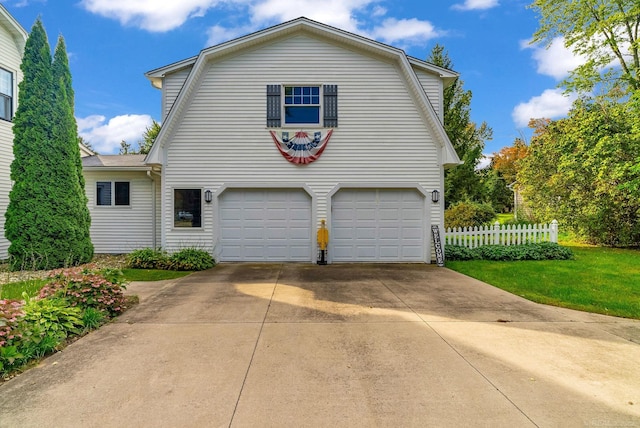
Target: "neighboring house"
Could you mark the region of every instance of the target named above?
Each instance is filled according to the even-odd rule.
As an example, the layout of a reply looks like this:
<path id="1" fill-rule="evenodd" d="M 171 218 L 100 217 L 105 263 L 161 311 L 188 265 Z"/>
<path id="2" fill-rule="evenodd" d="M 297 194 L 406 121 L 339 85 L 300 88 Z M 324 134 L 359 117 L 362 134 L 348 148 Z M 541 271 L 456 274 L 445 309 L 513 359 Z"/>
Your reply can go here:
<path id="1" fill-rule="evenodd" d="M 81 150 L 88 205 L 92 220 L 91 229 L 91 237 L 96 253 L 128 253 L 135 249 L 148 247 L 155 248 L 161 244 L 155 239 L 160 235 L 159 222 L 155 221 L 160 208 L 159 176 L 152 172 L 152 168 L 144 163 L 145 155 L 96 155 L 84 156 L 85 152 Z"/>
<path id="2" fill-rule="evenodd" d="M 9 202 L 9 193 L 11 189 L 10 166 L 13 159 L 13 139 L 12 122 L 17 106 L 18 83 L 22 80 L 22 73 L 20 67 L 28 33 L 21 26 L 8 12 L 4 7 L 0 4 L 0 232 L 0 259 L 7 259 L 9 242 L 4 236 L 5 213 Z"/>
<path id="3" fill-rule="evenodd" d="M 92 238 L 97 252 L 125 252 L 135 247 L 159 246 L 171 252 L 190 246 L 210 251 L 218 261 L 317 261 L 316 231 L 324 219 L 329 231 L 328 262 L 432 262 L 431 225 L 443 226 L 444 201 L 431 202 L 434 189 L 443 194 L 444 168 L 461 163 L 443 128 L 442 91 L 458 74 L 411 57 L 399 49 L 304 18 L 300 18 L 201 51 L 199 55 L 146 73 L 153 86 L 162 90 L 162 128 L 147 158 L 101 156 L 83 158 L 92 220 Z M 117 205 L 118 193 L 127 194 L 127 204 Z M 128 183 L 128 191 L 118 188 L 118 183 Z M 100 205 L 101 196 L 112 205 Z"/>

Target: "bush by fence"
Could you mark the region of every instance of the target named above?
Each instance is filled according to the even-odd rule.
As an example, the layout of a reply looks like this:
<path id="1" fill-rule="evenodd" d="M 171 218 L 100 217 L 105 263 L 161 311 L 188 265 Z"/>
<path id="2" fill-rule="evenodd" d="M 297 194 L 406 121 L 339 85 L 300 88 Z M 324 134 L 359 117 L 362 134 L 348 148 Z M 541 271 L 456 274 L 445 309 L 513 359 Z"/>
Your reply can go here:
<path id="1" fill-rule="evenodd" d="M 445 247 L 445 260 L 450 261 L 479 260 L 506 261 L 533 260 L 565 260 L 573 258 L 573 253 L 570 249 L 551 242 L 536 243 L 506 246 L 507 245 L 489 245 L 473 248 L 468 248 L 463 246 L 449 245 Z"/>

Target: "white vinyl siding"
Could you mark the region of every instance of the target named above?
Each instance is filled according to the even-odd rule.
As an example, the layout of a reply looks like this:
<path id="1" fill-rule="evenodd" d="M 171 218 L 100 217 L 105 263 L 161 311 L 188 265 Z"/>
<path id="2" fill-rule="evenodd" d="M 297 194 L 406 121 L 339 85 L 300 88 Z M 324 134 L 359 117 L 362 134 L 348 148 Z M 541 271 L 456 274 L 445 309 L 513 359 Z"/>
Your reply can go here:
<path id="1" fill-rule="evenodd" d="M 162 118 L 162 122 L 171 109 L 191 70 L 191 66 L 165 76 L 163 80 L 163 95 Z"/>
<path id="2" fill-rule="evenodd" d="M 435 188 L 441 188 L 441 150 L 431 137 L 432 133 L 403 77 L 398 64 L 351 50 L 306 35 L 298 35 L 208 64 L 196 83 L 196 87 L 186 101 L 187 106 L 182 114 L 174 117 L 176 127 L 166 153 L 163 218 L 164 246 L 170 251 L 179 249 L 184 242 L 196 243 L 208 249 L 220 248 L 218 232 L 214 228 L 214 208 L 204 206 L 202 233 L 172 230 L 171 205 L 171 188 L 201 187 L 216 192 L 225 184 L 256 184 L 278 186 L 305 184 L 315 195 L 313 228 L 318 227 L 320 218 L 329 220 L 328 192 L 346 183 L 377 183 L 382 186 L 398 182 L 404 187 L 420 186 L 429 192 Z M 286 161 L 277 150 L 266 127 L 266 85 L 291 82 L 301 85 L 334 84 L 338 86 L 339 124 L 320 159 L 309 165 L 297 166 Z M 441 224 L 441 209 L 433 209 L 428 223 Z"/>
<path id="3" fill-rule="evenodd" d="M 439 77 L 431 73 L 419 70 L 415 70 L 415 67 L 414 70 L 431 104 L 441 121 L 443 121 L 443 107 L 441 98 L 443 89 L 443 82 Z"/>
<path id="4" fill-rule="evenodd" d="M 84 171 L 86 183 L 85 188 L 89 200 L 88 204 L 92 221 L 90 233 L 95 252 L 116 254 L 127 253 L 135 249 L 154 246 L 153 197 L 153 187 L 151 179 L 143 172 L 104 172 Z M 130 182 L 130 205 L 122 205 L 100 206 L 96 204 L 96 182 L 115 182 Z"/>
<path id="5" fill-rule="evenodd" d="M 13 138 L 12 123 L 1 120 L 0 123 L 0 259 L 6 259 L 8 255 L 9 242 L 4 236 L 5 213 L 9 202 L 9 193 L 11 189 L 10 166 L 13 159 Z M 22 52 L 13 37 L 6 28 L 0 25 L 0 67 L 13 73 L 13 103 L 12 110 L 14 115 L 17 107 L 17 86 L 22 78 L 22 73 L 20 70 Z"/>

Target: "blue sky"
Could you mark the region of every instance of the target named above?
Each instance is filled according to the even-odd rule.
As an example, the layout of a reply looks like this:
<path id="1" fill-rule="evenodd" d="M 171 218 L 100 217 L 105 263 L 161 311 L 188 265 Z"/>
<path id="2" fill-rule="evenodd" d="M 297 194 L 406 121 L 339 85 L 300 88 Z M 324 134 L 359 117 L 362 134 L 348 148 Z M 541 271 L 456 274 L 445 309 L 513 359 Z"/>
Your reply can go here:
<path id="1" fill-rule="evenodd" d="M 538 24 L 535 12 L 527 7 L 530 1 L 514 0 L 228 0 L 0 0 L 2 4 L 28 32 L 39 15 L 42 19 L 53 49 L 58 35 L 63 35 L 67 45 L 76 98 L 76 114 L 80 134 L 102 154 L 117 153 L 121 139 L 135 144 L 153 119 L 160 121 L 160 91 L 153 88 L 143 74 L 148 71 L 196 55 L 203 48 L 298 17 L 303 16 L 404 49 L 411 56 L 425 60 L 436 42 L 446 48 L 467 89 L 473 92 L 471 109 L 473 121 L 485 121 L 493 128 L 494 138 L 486 144 L 485 153 L 489 154 L 511 144 L 516 137 L 529 134 L 526 124 L 531 117 L 562 118 L 570 108 L 571 99 L 563 96 L 557 85 L 580 60 L 565 49 L 561 40 L 556 40 L 549 49 L 527 44 Z"/>

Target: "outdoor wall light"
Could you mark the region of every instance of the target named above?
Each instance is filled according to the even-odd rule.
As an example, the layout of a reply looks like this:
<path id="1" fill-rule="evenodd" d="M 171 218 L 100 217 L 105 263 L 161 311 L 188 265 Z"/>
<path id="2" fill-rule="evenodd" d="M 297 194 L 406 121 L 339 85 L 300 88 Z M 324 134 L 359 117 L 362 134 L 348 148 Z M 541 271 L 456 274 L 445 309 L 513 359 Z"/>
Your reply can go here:
<path id="1" fill-rule="evenodd" d="M 438 190 L 433 190 L 431 194 L 432 202 L 434 203 L 438 203 L 440 195 Z"/>
<path id="2" fill-rule="evenodd" d="M 205 190 L 204 195 L 204 199 L 206 203 L 211 203 L 212 201 L 212 191 L 210 190 Z"/>

